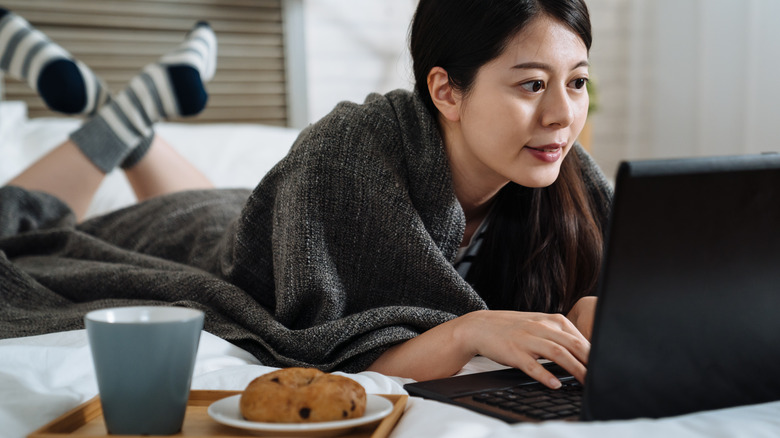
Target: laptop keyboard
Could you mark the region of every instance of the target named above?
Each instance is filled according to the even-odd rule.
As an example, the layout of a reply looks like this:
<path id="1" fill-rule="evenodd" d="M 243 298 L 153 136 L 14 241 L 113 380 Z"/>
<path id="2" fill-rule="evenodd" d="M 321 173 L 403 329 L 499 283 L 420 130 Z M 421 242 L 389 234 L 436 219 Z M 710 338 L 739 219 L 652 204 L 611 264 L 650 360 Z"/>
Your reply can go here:
<path id="1" fill-rule="evenodd" d="M 504 411 L 513 416 L 521 416 L 540 421 L 575 418 L 579 416 L 583 391 L 583 386 L 577 381 L 573 379 L 562 381 L 562 387 L 556 390 L 552 390 L 538 383 L 526 384 L 511 388 L 483 392 L 470 396 L 473 402 Z"/>

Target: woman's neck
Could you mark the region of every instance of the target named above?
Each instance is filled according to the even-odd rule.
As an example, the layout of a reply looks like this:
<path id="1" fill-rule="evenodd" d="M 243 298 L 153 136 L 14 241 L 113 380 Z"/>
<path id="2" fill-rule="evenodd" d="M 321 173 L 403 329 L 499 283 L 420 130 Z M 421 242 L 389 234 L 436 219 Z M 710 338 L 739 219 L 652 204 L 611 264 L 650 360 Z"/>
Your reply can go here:
<path id="1" fill-rule="evenodd" d="M 489 213 L 492 202 L 481 205 L 477 208 L 473 208 L 467 213 L 464 207 L 464 213 L 466 213 L 466 225 L 463 237 L 461 243 L 460 247 L 468 246 L 474 234 L 478 229 Z"/>
<path id="2" fill-rule="evenodd" d="M 466 234 L 463 242 L 468 242 L 472 234 L 487 215 L 497 193 L 509 181 L 496 178 L 486 167 L 481 165 L 477 159 L 468 153 L 468 149 L 462 146 L 462 137 L 459 131 L 459 125 L 455 122 L 440 119 L 439 122 L 446 151 L 449 161 L 452 174 L 453 190 L 464 212 L 466 220 Z"/>
<path id="3" fill-rule="evenodd" d="M 502 186 L 485 186 L 479 183 L 485 182 L 474 177 L 450 158 L 453 182 L 453 190 L 465 215 L 466 223 L 465 232 L 460 246 L 466 246 L 489 212 L 495 197 Z"/>

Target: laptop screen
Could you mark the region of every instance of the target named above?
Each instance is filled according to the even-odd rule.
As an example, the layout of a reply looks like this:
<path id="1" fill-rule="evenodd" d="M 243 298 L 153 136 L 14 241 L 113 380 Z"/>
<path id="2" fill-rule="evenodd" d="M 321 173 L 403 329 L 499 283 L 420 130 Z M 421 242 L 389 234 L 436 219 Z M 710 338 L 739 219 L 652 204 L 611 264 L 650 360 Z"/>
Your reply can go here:
<path id="1" fill-rule="evenodd" d="M 776 372 L 780 355 L 780 231 L 780 154 L 623 162 L 618 172 L 613 210 L 599 290 L 599 299 L 583 404 L 583 418 L 599 420 L 668 416 L 704 410 L 780 399 L 780 375 Z"/>

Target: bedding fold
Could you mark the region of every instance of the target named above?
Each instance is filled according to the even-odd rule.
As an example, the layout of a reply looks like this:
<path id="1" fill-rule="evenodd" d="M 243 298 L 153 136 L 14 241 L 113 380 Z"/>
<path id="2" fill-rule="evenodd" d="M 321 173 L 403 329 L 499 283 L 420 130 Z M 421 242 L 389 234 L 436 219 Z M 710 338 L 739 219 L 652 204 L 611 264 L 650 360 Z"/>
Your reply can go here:
<path id="1" fill-rule="evenodd" d="M 188 216 L 210 216 L 204 209 L 230 210 L 230 203 L 240 206 L 248 192 L 243 190 L 186 192 L 133 207 L 75 226 L 70 212 L 56 198 L 10 186 L 0 188 L 0 196 L 4 196 L 3 210 L 13 208 L 26 213 L 18 215 L 20 224 L 0 223 L 3 230 L 23 229 L 24 231 L 6 233 L 0 240 L 0 338 L 14 338 L 83 328 L 83 316 L 91 310 L 105 307 L 139 305 L 171 305 L 197 308 L 206 312 L 205 330 L 247 350 L 268 366 L 312 366 L 324 369 L 358 370 L 365 368 L 383 347 L 415 335 L 414 327 L 431 323 L 423 317 L 410 317 L 400 308 L 373 309 L 304 329 L 291 330 L 276 321 L 273 314 L 244 290 L 205 270 L 167 259 L 124 248 L 118 244 L 150 251 L 152 243 L 169 251 L 171 247 L 159 243 L 169 230 L 157 228 L 157 239 L 137 234 L 138 229 L 128 229 L 126 234 L 117 232 L 124 225 L 135 222 L 139 228 L 155 229 L 154 223 L 141 226 L 138 222 L 144 217 L 170 224 L 172 215 L 188 223 Z M 108 242 L 89 233 L 96 230 L 113 235 L 116 242 Z M 201 227 L 189 222 L 191 229 Z M 46 225 L 35 229 L 34 224 Z M 205 247 L 209 238 L 203 237 Z"/>

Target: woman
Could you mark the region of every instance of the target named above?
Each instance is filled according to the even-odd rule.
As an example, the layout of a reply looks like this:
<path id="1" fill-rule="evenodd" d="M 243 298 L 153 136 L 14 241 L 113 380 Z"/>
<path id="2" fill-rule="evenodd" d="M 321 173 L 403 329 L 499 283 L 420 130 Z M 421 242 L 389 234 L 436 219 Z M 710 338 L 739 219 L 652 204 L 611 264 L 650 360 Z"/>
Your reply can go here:
<path id="1" fill-rule="evenodd" d="M 587 154 L 574 143 L 587 117 L 588 52 L 591 40 L 588 12 L 582 0 L 505 0 L 501 2 L 421 0 L 410 32 L 416 89 L 369 96 L 362 105 L 343 103 L 322 120 L 303 131 L 288 154 L 259 184 L 249 197 L 215 190 L 165 194 L 123 211 L 90 220 L 78 226 L 79 231 L 119 247 L 200 268 L 246 293 L 257 308 L 234 316 L 260 336 L 254 347 L 238 341 L 268 364 L 282 366 L 306 364 L 326 369 L 371 370 L 420 380 L 451 375 L 477 354 L 520 369 L 553 389 L 561 384 L 536 361 L 542 357 L 555 361 L 582 381 L 585 375 L 595 298 L 593 294 L 601 255 L 602 231 L 612 190 Z M 147 154 L 125 170 L 129 175 L 147 168 L 146 182 L 157 171 L 169 169 L 175 160 L 160 156 L 166 149 L 158 138 Z M 43 180 L 35 175 L 38 163 L 11 184 L 53 193 L 72 206 L 91 198 L 90 187 L 63 193 L 28 183 Z M 77 135 L 60 153 L 97 173 L 104 171 L 80 143 L 91 135 Z M 142 233 L 147 230 L 170 230 L 177 238 L 156 239 Z M 212 304 L 218 295 L 195 292 L 195 302 Z M 174 191 L 155 183 L 140 196 Z M 233 301 L 221 300 L 216 307 L 222 309 Z"/>
<path id="2" fill-rule="evenodd" d="M 596 304 L 590 299 L 576 301 L 594 290 L 601 252 L 601 225 L 606 214 L 602 207 L 609 190 L 589 192 L 579 173 L 578 156 L 566 158 L 585 122 L 589 100 L 585 87 L 588 75 L 587 54 L 591 41 L 587 10 L 582 2 L 562 1 L 510 2 L 494 9 L 478 5 L 455 10 L 434 2 L 421 2 L 412 30 L 412 49 L 417 92 L 438 120 L 453 173 L 453 187 L 466 216 L 465 244 L 487 216 L 490 222 L 485 241 L 467 277 L 492 309 L 518 309 L 560 313 L 575 308 L 570 315 L 589 338 L 592 308 L 582 312 L 589 315 L 579 321 L 581 309 Z M 521 369 L 552 388 L 560 384 L 536 362 L 537 357 L 550 358 L 583 380 L 588 349 L 586 338 L 562 318 L 537 313 L 492 311 L 467 313 L 390 350 L 373 363 L 372 369 L 405 369 L 407 375 L 418 369 L 441 370 L 432 364 L 452 364 L 452 373 L 475 353 Z M 521 188 L 548 187 L 533 190 Z"/>

